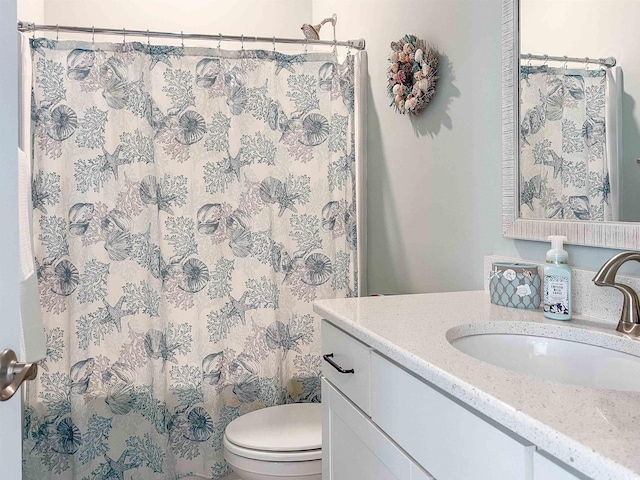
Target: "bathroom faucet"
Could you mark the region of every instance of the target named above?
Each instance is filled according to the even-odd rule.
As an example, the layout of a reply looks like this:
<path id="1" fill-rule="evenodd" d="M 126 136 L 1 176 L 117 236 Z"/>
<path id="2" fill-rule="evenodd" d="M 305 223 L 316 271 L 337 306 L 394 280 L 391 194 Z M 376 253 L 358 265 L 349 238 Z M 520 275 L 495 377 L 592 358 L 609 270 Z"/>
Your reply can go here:
<path id="1" fill-rule="evenodd" d="M 628 261 L 634 260 L 640 262 L 640 252 L 628 251 L 630 252 L 623 252 L 614 256 L 605 263 L 593 279 L 594 283 L 598 286 L 610 286 L 622 292 L 623 296 L 623 305 L 621 317 L 616 330 L 634 337 L 640 337 L 640 301 L 637 294 L 634 289 L 627 285 L 614 282 L 618 270 L 622 265 Z"/>

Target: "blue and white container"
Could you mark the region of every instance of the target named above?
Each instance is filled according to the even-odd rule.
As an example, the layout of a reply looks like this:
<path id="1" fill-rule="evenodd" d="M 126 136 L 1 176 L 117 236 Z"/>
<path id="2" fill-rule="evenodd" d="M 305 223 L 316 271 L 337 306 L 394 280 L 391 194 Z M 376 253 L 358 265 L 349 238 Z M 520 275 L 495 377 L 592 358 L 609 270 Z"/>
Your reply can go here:
<path id="1" fill-rule="evenodd" d="M 489 288 L 490 292 L 491 302 L 496 305 L 524 309 L 536 309 L 540 306 L 541 300 L 541 279 L 536 265 L 521 263 L 494 262 L 490 274 Z"/>

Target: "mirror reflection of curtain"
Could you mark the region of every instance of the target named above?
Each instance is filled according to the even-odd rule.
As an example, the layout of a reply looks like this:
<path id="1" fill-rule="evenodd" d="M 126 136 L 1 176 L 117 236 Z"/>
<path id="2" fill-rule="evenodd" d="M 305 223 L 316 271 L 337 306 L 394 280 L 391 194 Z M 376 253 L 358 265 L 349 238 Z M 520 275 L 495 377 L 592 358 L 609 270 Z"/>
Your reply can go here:
<path id="1" fill-rule="evenodd" d="M 521 114 L 520 135 L 520 216 L 524 218 L 546 218 L 597 221 L 610 221 L 619 219 L 618 208 L 612 197 L 617 195 L 617 188 L 613 191 L 610 179 L 613 173 L 617 179 L 616 161 L 611 162 L 608 155 L 605 113 L 607 75 L 601 68 L 592 70 L 555 68 L 544 66 L 520 66 L 520 110 Z"/>

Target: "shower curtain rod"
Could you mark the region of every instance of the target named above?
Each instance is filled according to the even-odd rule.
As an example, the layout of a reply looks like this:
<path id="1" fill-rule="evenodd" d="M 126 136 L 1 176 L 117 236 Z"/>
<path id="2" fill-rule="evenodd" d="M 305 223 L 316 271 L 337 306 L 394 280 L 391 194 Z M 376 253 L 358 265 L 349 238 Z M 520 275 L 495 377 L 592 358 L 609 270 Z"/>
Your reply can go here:
<path id="1" fill-rule="evenodd" d="M 360 39 L 344 41 L 324 40 L 302 39 L 271 37 L 243 36 L 245 35 L 200 34 L 177 32 L 170 32 L 143 30 L 117 29 L 107 28 L 54 25 L 36 24 L 30 22 L 18 21 L 18 31 L 22 32 L 49 31 L 72 33 L 86 33 L 106 35 L 115 35 L 145 37 L 149 38 L 153 37 L 203 40 L 226 41 L 275 43 L 288 44 L 294 44 L 336 46 L 344 46 L 359 50 L 365 50 L 365 39 Z"/>
<path id="2" fill-rule="evenodd" d="M 591 64 L 597 64 L 609 68 L 616 66 L 616 59 L 613 57 L 600 58 L 578 57 L 557 56 L 541 55 L 535 55 L 528 53 L 530 54 L 521 54 L 520 59 L 531 60 L 556 61 L 563 62 L 571 62 Z"/>

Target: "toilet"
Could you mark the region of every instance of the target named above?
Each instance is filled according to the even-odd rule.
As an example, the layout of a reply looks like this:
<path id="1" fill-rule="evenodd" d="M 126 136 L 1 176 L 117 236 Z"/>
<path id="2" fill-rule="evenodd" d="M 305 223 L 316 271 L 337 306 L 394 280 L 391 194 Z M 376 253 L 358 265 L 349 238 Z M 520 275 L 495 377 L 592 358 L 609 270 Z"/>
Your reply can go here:
<path id="1" fill-rule="evenodd" d="M 322 406 L 317 403 L 300 403 L 270 407 L 254 411 L 236 419 L 227 426 L 224 436 L 224 457 L 235 473 L 243 480 L 321 480 L 322 434 Z"/>

